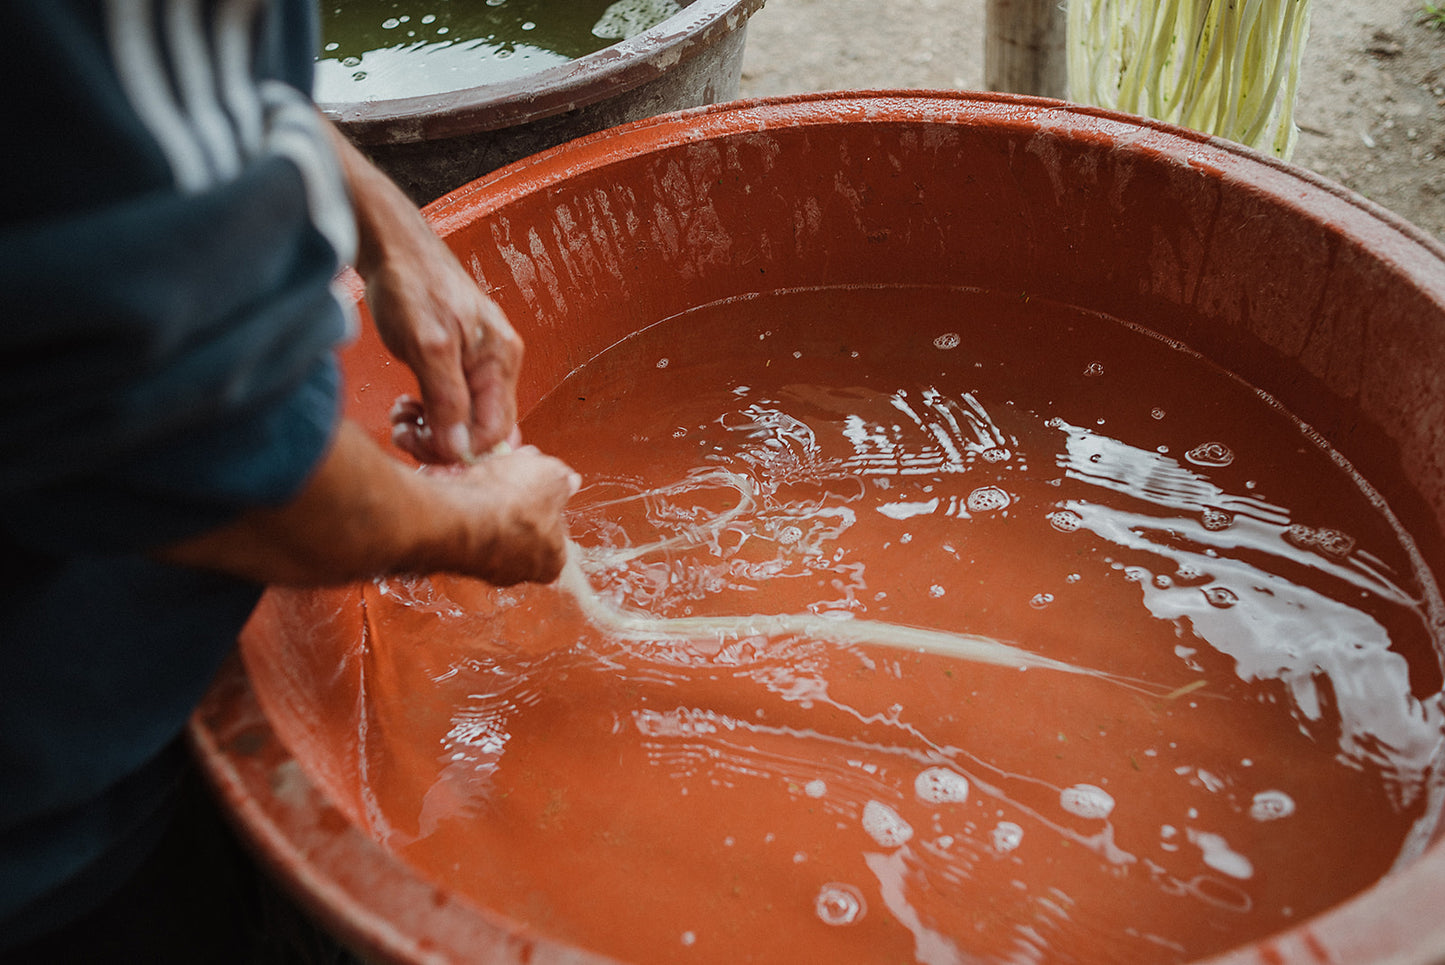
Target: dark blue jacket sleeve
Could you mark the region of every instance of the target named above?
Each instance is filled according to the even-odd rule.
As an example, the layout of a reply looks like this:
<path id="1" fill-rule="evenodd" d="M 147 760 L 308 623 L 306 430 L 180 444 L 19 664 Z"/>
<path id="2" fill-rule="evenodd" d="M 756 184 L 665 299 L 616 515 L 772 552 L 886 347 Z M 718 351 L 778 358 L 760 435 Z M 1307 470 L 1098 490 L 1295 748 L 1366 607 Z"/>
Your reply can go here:
<path id="1" fill-rule="evenodd" d="M 348 320 L 330 286 L 355 230 L 335 159 L 306 94 L 316 45 L 310 0 L 15 0 L 5 5 L 8 47 L 0 65 L 0 403 L 0 948 L 74 919 L 135 869 L 183 760 L 176 738 L 253 606 L 260 589 L 227 577 L 157 563 L 143 552 L 215 526 L 250 508 L 284 502 L 301 487 L 322 455 L 338 415 L 338 374 L 333 352 Z"/>
<path id="2" fill-rule="evenodd" d="M 331 350 L 346 334 L 346 313 L 329 286 L 350 244 L 345 192 L 317 116 L 298 87 L 309 87 L 311 56 L 303 5 L 201 5 L 194 30 L 173 15 L 185 5 L 158 3 L 155 21 L 135 19 L 143 4 L 38 0 L 9 20 L 23 33 L 0 68 L 0 101 L 13 119 L 0 193 L 0 476 L 1 535 L 19 547 L 61 557 L 79 552 L 143 551 L 210 528 L 253 506 L 280 504 L 295 494 L 320 457 L 337 417 L 337 374 Z M 255 20 L 227 24 L 225 10 L 257 10 Z M 289 43 L 267 42 L 290 32 Z"/>

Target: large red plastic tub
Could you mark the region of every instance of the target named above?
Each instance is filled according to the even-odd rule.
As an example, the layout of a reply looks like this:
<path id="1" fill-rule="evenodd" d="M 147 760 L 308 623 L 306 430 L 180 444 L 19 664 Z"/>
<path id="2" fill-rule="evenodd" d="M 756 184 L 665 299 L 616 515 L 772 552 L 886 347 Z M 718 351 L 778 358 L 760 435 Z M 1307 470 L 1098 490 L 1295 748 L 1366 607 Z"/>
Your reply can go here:
<path id="1" fill-rule="evenodd" d="M 523 411 L 580 364 L 632 333 L 687 309 L 740 294 L 823 285 L 896 284 L 967 286 L 1023 293 L 1147 324 L 1263 389 L 1330 441 L 1387 499 L 1438 578 L 1445 569 L 1445 248 L 1390 213 L 1321 178 L 1225 142 L 1140 119 L 1035 99 L 963 93 L 844 93 L 725 105 L 642 121 L 525 160 L 443 198 L 426 211 L 433 224 L 517 324 L 529 347 L 521 395 Z M 200 755 L 241 829 L 272 869 L 327 926 L 370 957 L 399 962 L 589 962 L 601 960 L 428 883 L 363 833 L 369 802 L 358 792 L 355 711 L 360 694 L 358 653 L 334 645 L 360 624 L 360 595 L 353 591 L 268 594 L 243 638 L 242 658 L 226 669 L 192 724 Z M 1434 963 L 1445 959 L 1445 843 L 1434 842 L 1418 860 L 1334 908 L 1279 934 L 1213 959 L 1216 964 Z M 365 339 L 347 356 L 353 414 L 384 434 L 386 409 L 407 378 Z"/>

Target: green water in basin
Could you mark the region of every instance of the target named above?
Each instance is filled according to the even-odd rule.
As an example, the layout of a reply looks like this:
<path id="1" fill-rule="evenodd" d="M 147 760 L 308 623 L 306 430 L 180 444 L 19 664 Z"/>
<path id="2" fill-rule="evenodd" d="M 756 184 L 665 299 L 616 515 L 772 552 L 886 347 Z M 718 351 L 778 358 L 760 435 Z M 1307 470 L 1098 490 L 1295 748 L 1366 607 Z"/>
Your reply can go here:
<path id="1" fill-rule="evenodd" d="M 579 58 L 649 29 L 682 9 L 675 0 L 345 0 L 328 0 L 321 7 L 322 47 L 317 57 L 316 98 L 324 104 L 432 95 L 510 80 Z"/>

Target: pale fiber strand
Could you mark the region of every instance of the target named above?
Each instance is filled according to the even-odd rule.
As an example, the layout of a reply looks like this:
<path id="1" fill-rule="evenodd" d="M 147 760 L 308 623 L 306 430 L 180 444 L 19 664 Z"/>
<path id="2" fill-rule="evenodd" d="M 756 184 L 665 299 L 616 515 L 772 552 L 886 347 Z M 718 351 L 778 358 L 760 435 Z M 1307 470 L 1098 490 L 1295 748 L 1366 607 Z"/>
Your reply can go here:
<path id="1" fill-rule="evenodd" d="M 1309 0 L 1068 0 L 1068 67 L 1071 98 L 1079 102 L 1152 117 L 1224 137 L 1288 159 L 1297 139 L 1293 110 L 1309 19 Z"/>

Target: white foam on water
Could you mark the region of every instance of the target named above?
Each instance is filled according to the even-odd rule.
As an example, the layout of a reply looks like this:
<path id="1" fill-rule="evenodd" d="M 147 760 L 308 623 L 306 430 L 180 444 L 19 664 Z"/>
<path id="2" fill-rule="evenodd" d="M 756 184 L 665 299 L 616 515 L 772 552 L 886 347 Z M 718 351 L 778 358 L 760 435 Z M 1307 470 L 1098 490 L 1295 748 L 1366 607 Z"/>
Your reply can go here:
<path id="1" fill-rule="evenodd" d="M 875 800 L 869 800 L 864 807 L 861 820 L 863 829 L 880 846 L 886 848 L 897 848 L 907 843 L 913 836 L 913 828 L 889 806 Z"/>
<path id="2" fill-rule="evenodd" d="M 961 803 L 967 800 L 969 792 L 969 783 L 966 777 L 950 769 L 942 767 L 931 767 L 919 773 L 915 779 L 914 785 L 915 793 L 922 802 L 934 804 Z"/>
<path id="3" fill-rule="evenodd" d="M 1220 468 L 1230 465 L 1234 459 L 1234 454 L 1230 448 L 1222 443 L 1216 442 L 1207 442 L 1195 447 L 1186 453 L 1185 457 L 1189 462 L 1203 467 Z"/>
<path id="4" fill-rule="evenodd" d="M 1110 794 L 1098 787 L 1090 784 L 1077 784 L 1063 790 L 1060 794 L 1060 806 L 1066 811 L 1078 817 L 1089 819 L 1107 819 L 1113 810 L 1116 803 Z"/>
<path id="5" fill-rule="evenodd" d="M 1022 827 L 1013 822 L 1005 821 L 1000 821 L 992 831 L 992 841 L 994 849 L 1001 853 L 1007 853 L 1017 849 L 1022 842 L 1024 833 Z"/>
<path id="6" fill-rule="evenodd" d="M 969 493 L 966 502 L 968 510 L 972 513 L 990 513 L 999 511 L 1008 507 L 1013 500 L 1008 493 L 999 487 L 989 486 L 976 489 Z"/>
<path id="7" fill-rule="evenodd" d="M 1221 835 L 1190 829 L 1187 833 L 1189 841 L 1200 849 L 1203 862 L 1215 870 L 1239 880 L 1247 880 L 1253 876 L 1253 866 L 1247 857 L 1233 850 Z"/>
<path id="8" fill-rule="evenodd" d="M 822 886 L 815 900 L 815 911 L 819 919 L 828 925 L 837 926 L 851 925 L 866 915 L 866 903 L 862 894 L 857 888 L 849 884 L 837 882 L 829 882 Z"/>
<path id="9" fill-rule="evenodd" d="M 1250 814 L 1253 819 L 1260 822 L 1276 820 L 1287 817 L 1294 813 L 1296 806 L 1294 800 L 1285 792 L 1277 790 L 1265 790 L 1254 795 L 1250 807 Z"/>
<path id="10" fill-rule="evenodd" d="M 896 520 L 902 520 L 918 516 L 934 514 L 938 509 L 940 502 L 936 497 L 925 502 L 894 502 L 881 504 L 876 508 L 880 514 Z"/>

